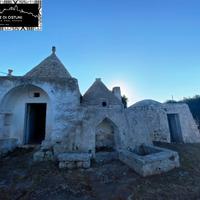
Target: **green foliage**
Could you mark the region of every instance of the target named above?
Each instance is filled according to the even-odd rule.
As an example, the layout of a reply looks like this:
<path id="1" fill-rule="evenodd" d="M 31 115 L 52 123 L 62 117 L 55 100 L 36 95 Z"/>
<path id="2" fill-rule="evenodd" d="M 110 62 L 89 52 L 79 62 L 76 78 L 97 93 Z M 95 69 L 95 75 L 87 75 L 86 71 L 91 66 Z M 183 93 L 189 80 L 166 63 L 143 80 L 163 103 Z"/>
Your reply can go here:
<path id="1" fill-rule="evenodd" d="M 185 98 L 187 97 L 183 98 L 184 99 L 178 102 L 183 103 L 189 104 L 188 105 L 192 114 L 194 118 L 198 124 L 199 126 L 200 124 L 200 95 L 194 95 L 196 96 Z"/>
<path id="2" fill-rule="evenodd" d="M 127 107 L 128 98 L 124 95 L 122 97 L 122 102 L 124 106 L 124 108 L 128 108 Z"/>

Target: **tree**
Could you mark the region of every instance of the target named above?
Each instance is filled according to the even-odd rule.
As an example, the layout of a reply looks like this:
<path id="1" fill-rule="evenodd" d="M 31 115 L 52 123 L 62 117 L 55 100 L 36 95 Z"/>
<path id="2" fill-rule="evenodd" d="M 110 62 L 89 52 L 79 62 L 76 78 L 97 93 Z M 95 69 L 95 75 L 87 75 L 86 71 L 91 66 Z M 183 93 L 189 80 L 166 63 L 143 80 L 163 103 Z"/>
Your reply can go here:
<path id="1" fill-rule="evenodd" d="M 200 96 L 198 95 L 194 95 L 196 96 L 185 98 L 184 97 L 182 101 L 180 101 L 180 103 L 184 103 L 188 104 L 189 107 L 192 114 L 194 118 L 198 124 L 199 126 L 200 124 Z"/>
<path id="2" fill-rule="evenodd" d="M 122 97 L 122 102 L 124 106 L 124 108 L 127 108 L 128 99 L 124 94 Z"/>

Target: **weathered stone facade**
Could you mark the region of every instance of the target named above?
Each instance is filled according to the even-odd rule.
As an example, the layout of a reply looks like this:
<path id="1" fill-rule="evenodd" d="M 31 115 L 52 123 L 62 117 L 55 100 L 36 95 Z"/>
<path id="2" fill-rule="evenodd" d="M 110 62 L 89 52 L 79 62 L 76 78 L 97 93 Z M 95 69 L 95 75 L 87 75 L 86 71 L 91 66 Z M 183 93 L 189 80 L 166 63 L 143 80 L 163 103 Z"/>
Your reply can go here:
<path id="1" fill-rule="evenodd" d="M 186 105 L 173 105 L 161 104 L 154 101 L 145 101 L 137 103 L 130 107 L 125 109 L 122 103 L 121 98 L 120 88 L 116 87 L 110 92 L 100 79 L 96 79 L 94 83 L 83 96 L 80 93 L 77 80 L 71 76 L 57 57 L 54 48 L 52 54 L 24 76 L 20 77 L 12 76 L 8 76 L 0 77 L 0 140 L 5 140 L 16 139 L 18 146 L 27 144 L 38 143 L 42 143 L 39 151 L 35 153 L 34 160 L 58 160 L 60 168 L 69 167 L 67 168 L 81 167 L 85 168 L 90 167 L 90 159 L 100 158 L 119 158 L 119 151 L 124 153 L 120 155 L 120 159 L 123 161 L 122 155 L 126 152 L 130 152 L 125 157 L 135 154 L 133 150 L 143 145 L 152 146 L 152 141 L 161 141 L 170 142 L 170 134 L 167 114 L 174 112 L 180 114 L 180 124 L 185 123 L 182 127 L 182 136 L 184 142 L 195 142 L 199 137 L 192 117 Z M 178 167 L 177 160 L 175 164 L 170 166 Z M 165 171 L 174 167 L 165 167 Z M 150 174 L 156 173 L 153 168 Z M 163 161 L 166 158 L 162 157 Z"/>
<path id="2" fill-rule="evenodd" d="M 158 102 L 151 100 L 143 100 L 135 104 L 128 108 L 128 110 L 135 110 L 139 111 L 145 124 L 152 139 L 152 141 L 170 142 L 183 143 L 195 143 L 200 142 L 200 134 L 196 124 L 194 120 L 187 104 L 181 103 L 166 103 L 162 104 Z"/>

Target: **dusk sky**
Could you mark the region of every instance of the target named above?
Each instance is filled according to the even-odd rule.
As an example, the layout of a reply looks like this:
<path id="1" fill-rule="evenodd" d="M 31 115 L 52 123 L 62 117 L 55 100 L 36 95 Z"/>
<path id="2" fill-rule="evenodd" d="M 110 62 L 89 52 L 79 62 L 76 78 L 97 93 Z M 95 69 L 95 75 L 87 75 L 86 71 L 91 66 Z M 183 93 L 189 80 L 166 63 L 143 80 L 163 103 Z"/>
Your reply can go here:
<path id="1" fill-rule="evenodd" d="M 27 31 L 20 32 L 14 31 L 0 31 L 0 72 L 7 72 L 8 67 L 14 70 L 14 75 L 23 75 L 34 67 L 45 58 L 51 54 L 51 47 L 56 46 L 58 56 L 72 76 L 78 79 L 80 88 L 82 95 L 89 88 L 96 78 L 101 78 L 110 90 L 114 86 L 121 86 L 122 93 L 128 97 L 130 105 L 137 101 L 145 99 L 153 99 L 162 102 L 173 97 L 177 100 L 200 93 L 200 0 L 63 0 L 51 1 L 43 0 L 43 26 L 41 32 Z"/>

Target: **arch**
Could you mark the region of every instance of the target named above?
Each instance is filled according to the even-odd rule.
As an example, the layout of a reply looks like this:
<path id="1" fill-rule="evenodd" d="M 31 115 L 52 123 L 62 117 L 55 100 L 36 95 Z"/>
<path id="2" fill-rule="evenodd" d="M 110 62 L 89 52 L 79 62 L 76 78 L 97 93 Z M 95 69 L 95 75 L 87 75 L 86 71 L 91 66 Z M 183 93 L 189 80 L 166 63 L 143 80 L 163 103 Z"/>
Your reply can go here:
<path id="1" fill-rule="evenodd" d="M 96 126 L 95 135 L 95 151 L 97 152 L 104 151 L 108 152 L 109 151 L 114 151 L 116 150 L 117 136 L 119 132 L 119 130 L 115 123 L 113 121 L 106 117 Z"/>
<path id="2" fill-rule="evenodd" d="M 7 92 L 2 99 L 0 103 L 0 110 L 5 109 L 5 105 L 9 103 L 7 102 L 12 100 L 11 98 L 10 100 L 11 95 L 13 96 L 15 93 L 17 97 L 19 94 L 17 93 L 22 93 L 20 92 L 24 91 L 22 92 L 28 94 L 29 97 L 34 97 L 32 96 L 31 96 L 31 92 L 36 91 L 34 92 L 42 91 L 43 94 L 48 98 L 49 98 L 49 96 L 45 90 L 38 86 L 31 84 L 27 84 L 23 85 L 19 85 L 15 87 L 12 88 L 8 91 Z M 13 99 L 14 103 L 15 101 L 15 99 Z"/>
<path id="3" fill-rule="evenodd" d="M 3 117 L 2 123 L 0 127 L 2 127 L 1 134 L 2 137 L 11 138 L 17 138 L 20 144 L 27 143 L 25 139 L 27 132 L 27 122 L 28 124 L 27 118 L 31 116 L 28 115 L 28 107 L 32 107 L 32 111 L 34 106 L 35 106 L 34 112 L 36 113 L 40 111 L 35 109 L 43 106 L 43 111 L 39 110 L 46 114 L 40 115 L 44 117 L 43 122 L 44 120 L 45 137 L 48 137 L 51 131 L 52 127 L 52 115 L 51 102 L 48 94 L 40 87 L 36 86 L 32 84 L 27 84 L 25 85 L 20 85 L 13 88 L 8 91 L 4 96 L 1 101 L 0 106 L 0 112 L 2 119 Z M 40 123 L 38 119 L 38 124 Z M 35 117 L 35 119 L 37 118 L 39 117 Z M 36 115 L 39 116 L 39 114 Z"/>

